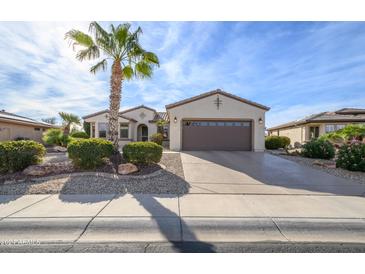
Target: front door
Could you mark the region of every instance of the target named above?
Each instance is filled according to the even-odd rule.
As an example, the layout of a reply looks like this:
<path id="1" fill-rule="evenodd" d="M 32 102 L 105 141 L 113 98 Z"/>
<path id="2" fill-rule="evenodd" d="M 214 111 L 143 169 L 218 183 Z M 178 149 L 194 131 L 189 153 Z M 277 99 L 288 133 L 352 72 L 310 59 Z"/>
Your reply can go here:
<path id="1" fill-rule="evenodd" d="M 141 127 L 141 140 L 144 141 L 148 141 L 148 127 L 144 125 L 144 126 Z"/>
<path id="2" fill-rule="evenodd" d="M 146 125 L 142 124 L 138 126 L 137 131 L 137 141 L 148 141 L 148 127 Z"/>

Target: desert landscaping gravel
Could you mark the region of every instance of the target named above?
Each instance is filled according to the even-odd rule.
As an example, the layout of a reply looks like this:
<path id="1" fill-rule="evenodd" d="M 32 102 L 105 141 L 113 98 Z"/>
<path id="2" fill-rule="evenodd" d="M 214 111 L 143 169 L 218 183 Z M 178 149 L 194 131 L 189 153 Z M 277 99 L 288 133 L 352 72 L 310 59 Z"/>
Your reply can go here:
<path id="1" fill-rule="evenodd" d="M 184 179 L 183 170 L 180 155 L 179 153 L 164 153 L 160 163 L 167 168 L 158 171 L 150 176 L 130 176 L 123 178 L 123 176 L 114 176 L 110 174 L 109 176 L 103 176 L 95 174 L 78 176 L 76 175 L 59 175 L 55 178 L 34 180 L 28 179 L 23 182 L 4 184 L 0 185 L 0 194 L 55 194 L 59 193 L 66 194 L 107 194 L 142 193 L 165 194 L 183 194 L 188 192 L 189 185 Z"/>
<path id="2" fill-rule="evenodd" d="M 359 182 L 360 183 L 365 184 L 365 173 L 363 172 L 358 172 L 350 171 L 340 168 L 330 168 L 325 166 L 319 165 L 316 163 L 327 164 L 335 164 L 335 160 L 329 160 L 317 159 L 307 158 L 299 156 L 293 156 L 280 154 L 272 153 L 273 155 L 284 158 L 285 159 L 296 162 L 303 165 L 309 166 L 316 169 L 321 170 L 330 174 L 343 178 L 348 179 Z"/>

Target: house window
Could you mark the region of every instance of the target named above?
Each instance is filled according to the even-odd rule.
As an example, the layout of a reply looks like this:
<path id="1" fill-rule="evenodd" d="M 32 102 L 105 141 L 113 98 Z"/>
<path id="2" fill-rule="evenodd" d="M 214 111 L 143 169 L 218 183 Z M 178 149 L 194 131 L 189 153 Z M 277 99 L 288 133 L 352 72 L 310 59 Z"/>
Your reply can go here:
<path id="1" fill-rule="evenodd" d="M 327 124 L 325 127 L 325 131 L 326 133 L 331 132 L 333 132 L 341 129 L 345 127 L 345 125 L 341 124 Z"/>
<path id="2" fill-rule="evenodd" d="M 120 138 L 123 139 L 128 139 L 129 131 L 129 124 L 127 123 L 120 123 Z"/>
<path id="3" fill-rule="evenodd" d="M 108 126 L 108 123 L 98 123 L 99 138 L 106 138 Z"/>
<path id="4" fill-rule="evenodd" d="M 34 128 L 35 131 L 40 131 L 42 129 L 38 128 Z"/>
<path id="5" fill-rule="evenodd" d="M 91 138 L 95 138 L 95 123 L 91 123 Z"/>

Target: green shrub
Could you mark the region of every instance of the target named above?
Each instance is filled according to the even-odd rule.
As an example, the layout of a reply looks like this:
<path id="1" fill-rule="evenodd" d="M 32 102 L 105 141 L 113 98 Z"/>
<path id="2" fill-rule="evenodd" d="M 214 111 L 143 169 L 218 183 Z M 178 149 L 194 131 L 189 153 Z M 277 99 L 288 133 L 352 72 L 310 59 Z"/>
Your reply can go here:
<path id="1" fill-rule="evenodd" d="M 71 134 L 71 137 L 75 138 L 79 138 L 88 139 L 89 137 L 89 136 L 86 132 L 80 131 L 79 132 L 75 132 Z"/>
<path id="2" fill-rule="evenodd" d="M 344 128 L 337 131 L 336 132 L 342 135 L 345 139 L 350 140 L 354 138 L 360 140 L 362 140 L 365 136 L 365 125 L 351 124 L 348 125 L 344 127 Z"/>
<path id="3" fill-rule="evenodd" d="M 0 142 L 0 172 L 2 173 L 20 171 L 31 165 L 40 163 L 46 152 L 45 147 L 41 144 L 37 142 L 29 140 L 23 140 L 21 141 L 12 141 Z"/>
<path id="4" fill-rule="evenodd" d="M 345 136 L 340 133 L 336 131 L 337 132 L 330 132 L 323 135 L 319 137 L 319 140 L 328 141 L 334 144 L 343 144 L 345 141 Z"/>
<path id="5" fill-rule="evenodd" d="M 46 144 L 51 145 L 56 145 L 60 146 L 67 147 L 68 143 L 71 141 L 71 137 L 63 134 L 63 131 L 60 129 L 49 129 L 43 134 L 43 138 L 42 139 Z"/>
<path id="6" fill-rule="evenodd" d="M 133 142 L 126 144 L 123 148 L 123 156 L 126 161 L 133 163 L 146 164 L 157 163 L 161 160 L 163 148 L 159 145 L 153 142 Z"/>
<path id="7" fill-rule="evenodd" d="M 88 122 L 84 122 L 83 125 L 84 132 L 90 137 L 88 138 L 92 137 L 90 135 L 91 124 Z"/>
<path id="8" fill-rule="evenodd" d="M 163 134 L 159 133 L 156 133 L 152 135 L 151 138 L 151 142 L 153 142 L 161 146 L 163 141 Z"/>
<path id="9" fill-rule="evenodd" d="M 266 149 L 274 149 L 283 148 L 287 147 L 290 143 L 290 138 L 289 138 L 285 136 L 267 136 L 265 139 L 265 145 Z"/>
<path id="10" fill-rule="evenodd" d="M 326 159 L 330 159 L 334 157 L 335 155 L 335 150 L 332 144 L 328 141 L 321 140 L 317 139 L 313 139 L 302 146 L 302 154 L 304 157 L 311 158 Z"/>
<path id="11" fill-rule="evenodd" d="M 349 170 L 354 171 L 360 171 L 365 172 L 365 144 L 358 142 L 353 143 L 348 145 L 344 145 L 340 148 L 338 153 L 338 157 L 336 161 L 336 166 L 339 167 Z"/>
<path id="12" fill-rule="evenodd" d="M 285 148 L 290 145 L 291 140 L 290 139 L 289 137 L 283 136 L 279 136 L 280 138 L 281 148 Z"/>
<path id="13" fill-rule="evenodd" d="M 102 139 L 97 139 L 91 138 L 93 139 L 73 139 L 69 144 L 67 148 L 68 153 L 69 157 L 75 165 L 84 169 L 92 169 L 103 164 L 104 158 L 108 158 L 112 155 L 113 151 L 113 144 L 109 141 Z"/>
<path id="14" fill-rule="evenodd" d="M 362 140 L 364 139 L 365 135 L 365 125 L 353 124 L 348 124 L 348 125 L 341 129 L 334 132 L 327 133 L 321 136 L 319 139 L 329 141 L 335 144 L 342 144 L 353 139 Z"/>

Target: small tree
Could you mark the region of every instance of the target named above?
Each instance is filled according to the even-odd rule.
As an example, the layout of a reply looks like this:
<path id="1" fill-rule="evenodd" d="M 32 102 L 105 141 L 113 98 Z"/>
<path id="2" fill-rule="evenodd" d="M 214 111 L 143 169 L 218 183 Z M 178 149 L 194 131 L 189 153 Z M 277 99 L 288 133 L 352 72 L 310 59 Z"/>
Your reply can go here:
<path id="1" fill-rule="evenodd" d="M 59 113 L 59 114 L 63 122 L 63 134 L 67 136 L 70 134 L 71 126 L 75 124 L 80 125 L 81 123 L 81 122 L 80 118 L 76 115 L 70 113 L 60 112 Z"/>
<path id="2" fill-rule="evenodd" d="M 157 132 L 162 134 L 163 136 L 164 132 L 164 126 L 168 123 L 164 120 L 160 119 L 156 122 L 157 128 Z"/>
<path id="3" fill-rule="evenodd" d="M 48 117 L 50 118 L 45 118 L 41 119 L 43 122 L 54 125 L 56 124 L 56 119 L 57 121 L 56 117 Z"/>

